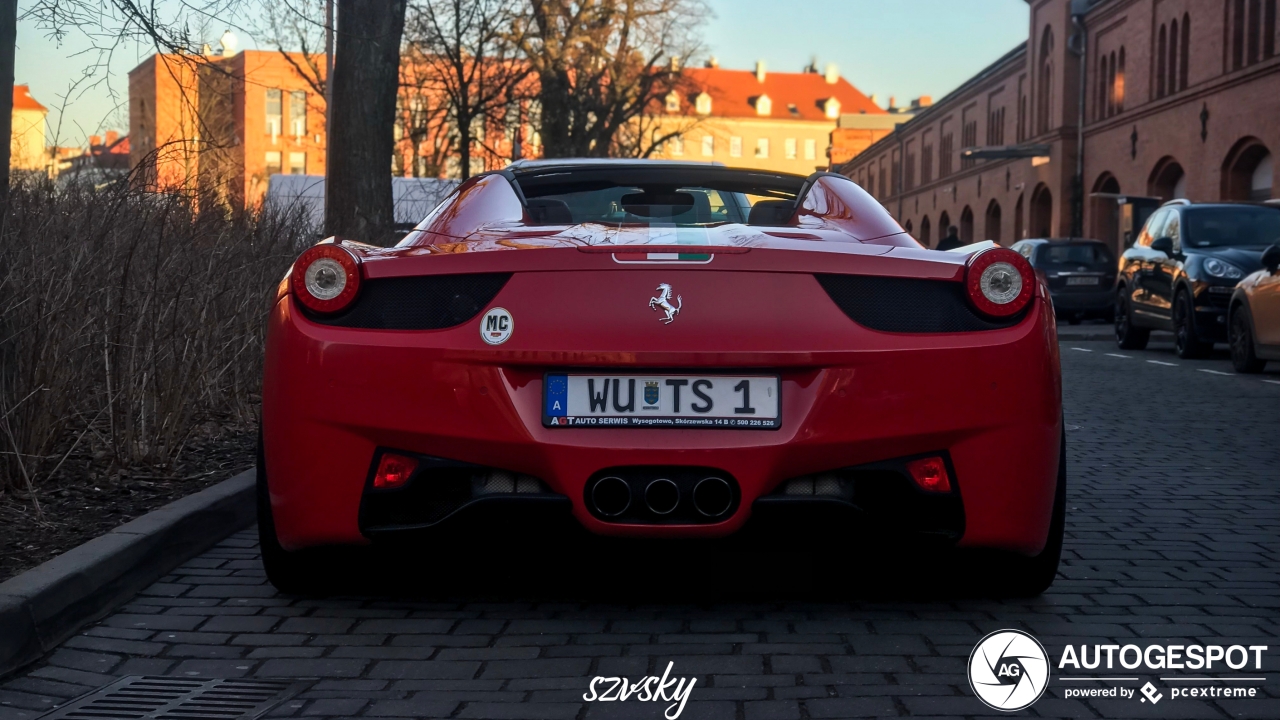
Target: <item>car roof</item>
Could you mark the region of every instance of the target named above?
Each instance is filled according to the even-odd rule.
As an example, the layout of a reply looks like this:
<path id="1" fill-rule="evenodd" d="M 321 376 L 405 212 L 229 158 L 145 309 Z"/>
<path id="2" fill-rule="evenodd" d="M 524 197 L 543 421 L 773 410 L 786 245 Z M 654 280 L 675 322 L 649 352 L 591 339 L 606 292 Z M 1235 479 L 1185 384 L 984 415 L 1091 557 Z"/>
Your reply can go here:
<path id="1" fill-rule="evenodd" d="M 635 167 L 685 167 L 690 168 L 725 167 L 723 163 L 679 160 L 635 159 L 627 158 L 556 158 L 554 159 L 521 159 L 510 164 L 506 169 L 514 173 L 533 171 L 542 171 L 555 168 L 572 168 L 595 167 L 612 168 Z"/>

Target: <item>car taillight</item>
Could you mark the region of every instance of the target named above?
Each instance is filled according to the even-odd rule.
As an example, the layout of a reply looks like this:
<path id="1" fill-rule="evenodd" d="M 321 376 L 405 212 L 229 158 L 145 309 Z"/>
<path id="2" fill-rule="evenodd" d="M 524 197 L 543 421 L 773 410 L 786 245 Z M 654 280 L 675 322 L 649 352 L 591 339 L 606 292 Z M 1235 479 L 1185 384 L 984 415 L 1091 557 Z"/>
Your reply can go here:
<path id="1" fill-rule="evenodd" d="M 395 489 L 405 485 L 418 465 L 418 461 L 413 458 L 395 453 L 386 452 L 381 457 L 373 482 L 374 489 Z"/>
<path id="2" fill-rule="evenodd" d="M 944 460 L 940 457 L 929 457 L 908 462 L 907 468 L 916 484 L 922 489 L 929 492 L 950 492 L 951 486 Z"/>
<path id="3" fill-rule="evenodd" d="M 358 294 L 361 281 L 359 262 L 355 255 L 341 245 L 333 243 L 324 243 L 308 249 L 295 261 L 290 277 L 290 286 L 296 299 L 310 311 L 325 314 L 336 313 L 348 307 Z"/>
<path id="4" fill-rule="evenodd" d="M 1037 283 L 1036 275 L 1029 263 L 1021 254 L 1006 248 L 994 248 L 974 254 L 968 261 L 965 280 L 967 293 L 974 307 L 984 314 L 993 317 L 1008 317 L 1024 309 L 1034 294 Z"/>

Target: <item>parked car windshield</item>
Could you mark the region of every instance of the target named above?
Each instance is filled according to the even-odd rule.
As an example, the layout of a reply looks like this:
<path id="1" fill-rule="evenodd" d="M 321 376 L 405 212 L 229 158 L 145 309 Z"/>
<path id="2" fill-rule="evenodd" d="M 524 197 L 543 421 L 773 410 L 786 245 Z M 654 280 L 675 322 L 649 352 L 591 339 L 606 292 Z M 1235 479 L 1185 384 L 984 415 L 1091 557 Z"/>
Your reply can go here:
<path id="1" fill-rule="evenodd" d="M 1229 246 L 1266 246 L 1280 241 L 1280 208 L 1276 208 L 1240 205 L 1232 207 L 1189 208 L 1183 211 L 1183 246 L 1187 248 L 1199 248 Z"/>
<path id="2" fill-rule="evenodd" d="M 1110 250 L 1100 243 L 1048 243 L 1040 246 L 1036 259 L 1038 265 L 1109 265 L 1114 261 Z"/>

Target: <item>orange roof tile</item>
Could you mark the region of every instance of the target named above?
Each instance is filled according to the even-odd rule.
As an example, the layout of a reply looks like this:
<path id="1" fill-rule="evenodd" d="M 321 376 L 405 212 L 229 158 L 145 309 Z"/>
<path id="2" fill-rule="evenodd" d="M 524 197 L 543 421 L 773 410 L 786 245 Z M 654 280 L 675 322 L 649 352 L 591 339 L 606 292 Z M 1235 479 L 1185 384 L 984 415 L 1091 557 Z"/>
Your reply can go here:
<path id="1" fill-rule="evenodd" d="M 34 110 L 47 111 L 47 108 L 31 97 L 28 85 L 13 85 L 13 108 L 16 110 Z"/>
<path id="2" fill-rule="evenodd" d="M 763 83 L 758 82 L 754 71 L 716 68 L 686 68 L 685 72 L 695 89 L 688 98 L 682 98 L 681 113 L 695 114 L 695 99 L 700 92 L 705 91 L 712 97 L 712 117 L 758 117 L 754 101 L 763 94 L 769 97 L 773 108 L 769 116 L 776 119 L 828 120 L 824 112 L 824 101 L 833 97 L 839 101 L 841 114 L 857 113 L 882 114 L 886 112 L 842 77 L 832 84 L 827 83 L 823 74 L 767 72 Z"/>

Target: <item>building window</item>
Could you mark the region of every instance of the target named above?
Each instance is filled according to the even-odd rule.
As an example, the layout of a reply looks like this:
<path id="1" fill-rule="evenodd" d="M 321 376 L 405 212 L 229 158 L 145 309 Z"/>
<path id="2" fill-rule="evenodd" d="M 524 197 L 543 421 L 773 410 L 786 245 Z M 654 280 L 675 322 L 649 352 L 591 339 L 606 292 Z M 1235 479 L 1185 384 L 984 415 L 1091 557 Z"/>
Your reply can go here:
<path id="1" fill-rule="evenodd" d="M 953 134 L 949 132 L 945 132 L 942 136 L 940 150 L 940 166 L 939 177 L 945 177 L 950 175 L 953 170 L 953 159 L 954 155 L 953 138 Z"/>
<path id="2" fill-rule="evenodd" d="M 795 138 L 786 138 L 784 142 L 785 158 L 789 160 L 793 160 L 797 159 L 797 142 Z"/>
<path id="3" fill-rule="evenodd" d="M 679 95 L 673 91 L 668 94 L 665 99 L 665 108 L 668 113 L 676 113 L 680 111 L 680 102 Z"/>
<path id="4" fill-rule="evenodd" d="M 1163 98 L 1166 94 L 1167 66 L 1167 27 L 1163 25 L 1159 28 L 1157 48 L 1156 98 Z"/>
<path id="5" fill-rule="evenodd" d="M 288 172 L 292 175 L 306 175 L 306 152 L 289 152 L 289 165 Z"/>
<path id="6" fill-rule="evenodd" d="M 1027 110 L 1028 106 L 1025 91 L 1025 76 L 1019 78 L 1018 82 L 1017 113 L 1017 128 L 1016 132 L 1017 142 L 1021 143 L 1026 138 L 1027 132 Z"/>
<path id="7" fill-rule="evenodd" d="M 265 113 L 266 119 L 265 132 L 273 137 L 280 135 L 282 131 L 282 117 L 283 113 L 282 100 L 282 90 L 274 88 L 267 88 L 266 93 Z M 277 160 L 277 169 L 279 164 Z"/>
<path id="8" fill-rule="evenodd" d="M 684 156 L 684 142 L 682 136 L 677 136 L 672 139 L 672 156 Z"/>
<path id="9" fill-rule="evenodd" d="M 1266 0 L 1264 9 L 1263 28 L 1263 59 L 1268 59 L 1276 55 L 1277 5 L 1276 0 Z M 1184 15 L 1184 48 L 1189 44 L 1187 28 L 1189 24 L 1189 15 Z M 1186 53 L 1184 49 L 1184 64 Z"/>
<path id="10" fill-rule="evenodd" d="M 804 150 L 804 160 L 816 160 L 816 139 L 805 139 Z"/>
<path id="11" fill-rule="evenodd" d="M 1178 20 L 1174 19 L 1170 26 L 1169 41 L 1168 88 L 1168 94 L 1173 94 L 1177 92 L 1178 85 L 1179 53 L 1180 37 Z"/>
<path id="12" fill-rule="evenodd" d="M 1115 72 L 1114 95 L 1114 101 L 1116 112 L 1119 113 L 1123 112 L 1126 91 L 1125 74 L 1126 54 L 1124 46 L 1119 49 L 1118 64 Z M 1185 88 L 1185 71 L 1183 74 L 1183 82 Z M 1183 60 L 1185 64 L 1185 54 Z"/>
<path id="13" fill-rule="evenodd" d="M 1185 90 L 1188 85 L 1189 63 L 1190 39 L 1190 21 L 1188 13 L 1184 13 L 1181 29 L 1181 43 L 1179 81 L 1179 90 Z M 1121 73 L 1123 73 L 1124 67 L 1124 49 L 1122 46 L 1121 51 Z M 1272 40 L 1274 40 L 1274 25 L 1273 27 Z"/>
<path id="14" fill-rule="evenodd" d="M 290 94 L 289 111 L 290 127 L 290 134 L 296 138 L 300 138 L 307 134 L 306 108 L 307 104 L 307 97 L 305 91 L 292 91 Z"/>
<path id="15" fill-rule="evenodd" d="M 1243 67 L 1244 61 L 1245 19 L 1245 0 L 1234 0 L 1231 6 L 1231 32 L 1232 66 L 1233 70 Z"/>
<path id="16" fill-rule="evenodd" d="M 977 144 L 977 120 L 965 121 L 962 130 L 962 149 L 975 147 Z M 972 167 L 976 161 L 971 158 L 963 158 L 961 164 L 962 169 Z"/>
<path id="17" fill-rule="evenodd" d="M 710 135 L 707 135 L 702 137 L 702 147 L 701 152 L 704 157 L 710 157 L 714 156 L 715 146 L 714 137 Z"/>
<path id="18" fill-rule="evenodd" d="M 755 157 L 760 158 L 769 158 L 769 138 L 758 138 L 755 153 Z"/>
<path id="19" fill-rule="evenodd" d="M 987 131 L 987 145 L 992 146 L 1000 146 L 1004 144 L 1004 131 L 1005 109 L 1001 107 L 989 111 Z"/>
<path id="20" fill-rule="evenodd" d="M 910 190 L 914 188 L 915 184 L 915 169 L 916 157 L 915 146 L 914 141 L 907 145 L 907 149 L 905 157 L 905 171 L 904 176 L 905 190 Z"/>
<path id="21" fill-rule="evenodd" d="M 697 96 L 695 109 L 698 115 L 709 115 L 712 110 L 712 97 L 704 91 Z"/>
<path id="22" fill-rule="evenodd" d="M 730 146 L 729 153 L 731 157 L 737 158 L 742 156 L 742 137 L 730 137 Z"/>
<path id="23" fill-rule="evenodd" d="M 755 108 L 758 116 L 769 116 L 771 113 L 771 100 L 767 95 L 763 94 L 755 100 Z"/>
<path id="24" fill-rule="evenodd" d="M 268 176 L 281 173 L 282 169 L 282 154 L 278 151 L 267 151 L 265 154 L 265 171 Z"/>
<path id="25" fill-rule="evenodd" d="M 1052 128 L 1054 68 L 1054 38 L 1051 26 L 1046 26 L 1041 41 L 1039 56 L 1039 74 L 1037 92 L 1037 110 L 1038 122 L 1037 126 L 1039 134 L 1047 133 Z"/>
<path id="26" fill-rule="evenodd" d="M 921 182 L 926 185 L 932 181 L 933 171 L 933 147 L 931 133 L 926 131 L 922 142 L 921 175 Z"/>

